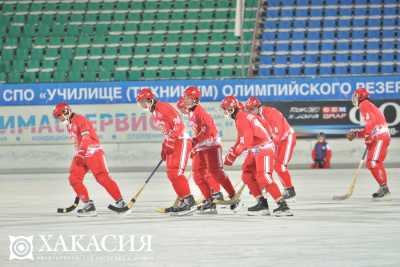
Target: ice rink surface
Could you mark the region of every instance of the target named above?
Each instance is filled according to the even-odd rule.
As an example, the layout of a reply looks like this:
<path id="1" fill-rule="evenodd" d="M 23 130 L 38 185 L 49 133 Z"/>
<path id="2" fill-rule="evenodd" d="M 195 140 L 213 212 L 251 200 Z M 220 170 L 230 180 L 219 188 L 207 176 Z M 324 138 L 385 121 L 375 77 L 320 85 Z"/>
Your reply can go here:
<path id="1" fill-rule="evenodd" d="M 74 197 L 67 181 L 67 175 L 56 174 L 34 175 L 8 175 L 0 176 L 1 199 L 0 204 L 0 266 L 97 266 L 301 266 L 380 266 L 400 266 L 400 169 L 388 169 L 389 183 L 392 194 L 392 201 L 375 202 L 369 197 L 378 187 L 366 170 L 362 171 L 352 198 L 342 202 L 334 202 L 331 196 L 345 193 L 350 182 L 353 170 L 335 170 L 296 170 L 292 172 L 298 195 L 295 202 L 289 202 L 295 217 L 250 217 L 245 214 L 244 207 L 236 214 L 221 208 L 218 215 L 198 215 L 182 217 L 173 217 L 155 212 L 155 208 L 168 206 L 174 199 L 172 189 L 163 173 L 157 173 L 147 186 L 130 214 L 123 216 L 114 213 L 105 208 L 112 200 L 90 175 L 85 180 L 99 213 L 97 217 L 87 218 L 76 218 L 74 214 L 56 215 L 56 208 L 70 205 Z M 151 236 L 151 251 L 120 252 L 40 252 L 36 246 L 39 235 L 68 236 L 81 234 L 98 236 L 111 235 Z M 34 236 L 33 251 L 34 260 L 10 260 L 9 236 Z M 142 184 L 148 173 L 112 173 L 121 187 L 125 198 L 129 198 Z M 245 189 L 242 203 L 246 206 L 254 202 Z M 240 172 L 230 171 L 234 184 L 240 180 Z M 200 196 L 196 188 L 195 195 Z"/>

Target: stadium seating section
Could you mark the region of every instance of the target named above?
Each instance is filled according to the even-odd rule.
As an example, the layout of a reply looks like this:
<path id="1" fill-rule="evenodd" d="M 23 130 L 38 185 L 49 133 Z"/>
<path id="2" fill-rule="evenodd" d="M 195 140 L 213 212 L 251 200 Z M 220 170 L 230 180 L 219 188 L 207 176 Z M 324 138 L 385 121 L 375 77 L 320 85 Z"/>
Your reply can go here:
<path id="1" fill-rule="evenodd" d="M 362 74 L 371 75 L 392 74 L 400 72 L 400 0 L 267 0 L 260 58 L 259 75 L 268 77 L 275 76 L 318 76 L 341 75 L 358 75 Z"/>
<path id="2" fill-rule="evenodd" d="M 233 33 L 236 1 L 230 0 L 32 0 L 2 0 L 0 4 L 0 81 L 9 83 L 34 82 L 119 81 L 153 79 L 197 79 L 242 77 L 242 69 L 255 69 L 255 74 L 261 77 L 292 76 L 367 75 L 395 74 L 400 72 L 400 0 L 260 0 L 246 0 L 243 47 Z M 263 11 L 257 23 L 257 10 Z M 252 59 L 256 59 L 256 69 L 251 65 Z M 254 41 L 254 37 L 259 38 L 259 43 Z M 258 36 L 254 32 L 263 33 Z"/>
<path id="3" fill-rule="evenodd" d="M 46 0 L 2 0 L 0 4 L 0 46 L 1 50 L 0 67 L 0 81 L 10 83 L 28 82 L 101 81 L 113 81 L 155 79 L 183 79 L 236 77 L 241 75 L 241 62 L 247 68 L 250 56 L 257 10 L 259 0 L 246 0 L 243 48 L 244 55 L 242 59 L 239 39 L 233 35 L 236 1 L 226 0 L 149 0 L 145 1 L 131 0 L 64 0 L 60 1 Z"/>

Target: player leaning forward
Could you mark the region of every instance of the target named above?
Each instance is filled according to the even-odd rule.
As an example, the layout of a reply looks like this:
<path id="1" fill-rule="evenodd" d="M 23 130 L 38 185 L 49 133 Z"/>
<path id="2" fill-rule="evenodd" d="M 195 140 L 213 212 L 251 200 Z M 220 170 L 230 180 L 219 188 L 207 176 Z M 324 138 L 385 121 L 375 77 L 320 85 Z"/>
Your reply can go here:
<path id="1" fill-rule="evenodd" d="M 141 106 L 143 108 L 151 112 L 153 121 L 160 129 L 164 136 L 164 140 L 162 144 L 161 158 L 166 161 L 167 169 L 167 175 L 180 201 L 179 206 L 168 208 L 169 212 L 184 212 L 192 209 L 195 205 L 195 201 L 191 193 L 188 182 L 184 174 L 191 148 L 191 143 L 188 137 L 185 133 L 185 126 L 179 114 L 172 105 L 157 100 L 153 92 L 148 88 L 143 88 L 138 93 L 136 99 Z"/>
<path id="2" fill-rule="evenodd" d="M 223 169 L 222 150 L 220 139 L 218 135 L 218 131 L 214 121 L 210 114 L 200 104 L 201 92 L 199 88 L 195 87 L 188 87 L 184 92 L 184 99 L 185 105 L 188 110 L 189 120 L 192 127 L 193 134 L 192 141 L 193 146 L 192 151 L 192 170 L 194 179 L 206 200 L 203 206 L 203 209 L 213 208 L 213 199 L 221 199 L 222 195 L 219 190 L 219 184 L 223 187 L 231 199 L 235 197 L 235 190 L 229 178 L 225 173 Z M 231 206 L 231 208 L 235 207 L 237 203 Z"/>
<path id="3" fill-rule="evenodd" d="M 354 106 L 358 108 L 362 118 L 365 123 L 365 128 L 361 130 L 350 131 L 347 135 L 347 137 L 351 142 L 355 137 L 364 138 L 367 149 L 367 167 L 379 185 L 380 186 L 377 192 L 371 196 L 375 199 L 382 198 L 390 194 L 387 184 L 387 174 L 383 163 L 386 157 L 388 147 L 390 143 L 390 135 L 386 120 L 382 113 L 369 99 L 369 94 L 367 90 L 363 88 L 359 88 L 354 93 L 352 99 Z"/>
<path id="4" fill-rule="evenodd" d="M 272 174 L 274 166 L 274 144 L 270 135 L 263 125 L 258 117 L 252 114 L 244 112 L 240 109 L 238 100 L 233 96 L 226 96 L 221 104 L 221 108 L 224 110 L 225 116 L 232 118 L 235 122 L 237 133 L 237 140 L 235 144 L 229 151 L 224 160 L 224 164 L 230 166 L 242 152 L 247 151 L 247 155 L 242 166 L 242 180 L 248 187 L 251 194 L 258 200 L 256 205 L 248 208 L 249 214 L 255 214 L 260 213 L 264 215 L 269 215 L 269 209 L 267 199 L 263 197 L 262 191 L 265 189 L 273 198 L 276 202 L 278 206 L 274 211 L 274 215 L 279 216 L 293 216 L 277 185 L 272 178 Z"/>
<path id="5" fill-rule="evenodd" d="M 84 204 L 83 208 L 77 211 L 77 216 L 96 216 L 96 209 L 92 200 L 90 200 L 87 189 L 83 183 L 83 179 L 86 173 L 90 170 L 93 174 L 99 184 L 101 184 L 116 202 L 115 206 L 120 208 L 126 205 L 122 198 L 119 187 L 109 174 L 109 172 L 105 160 L 104 152 L 91 122 L 82 115 L 75 113 L 73 113 L 69 105 L 65 103 L 58 103 L 53 111 L 53 116 L 60 121 L 66 126 L 68 134 L 74 139 L 76 151 L 71 164 L 70 169 L 69 181 L 77 195 Z"/>

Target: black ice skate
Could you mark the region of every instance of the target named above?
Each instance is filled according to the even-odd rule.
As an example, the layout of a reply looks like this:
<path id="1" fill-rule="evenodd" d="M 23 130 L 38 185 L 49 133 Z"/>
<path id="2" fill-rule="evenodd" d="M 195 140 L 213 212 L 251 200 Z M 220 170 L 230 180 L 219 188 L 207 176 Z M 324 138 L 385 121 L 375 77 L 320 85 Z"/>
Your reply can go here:
<path id="1" fill-rule="evenodd" d="M 372 194 L 373 199 L 376 200 L 380 200 L 385 199 L 389 197 L 390 197 L 390 192 L 387 185 L 383 185 L 379 187 L 378 191 Z"/>
<path id="2" fill-rule="evenodd" d="M 265 216 L 270 215 L 270 213 L 267 199 L 263 198 L 265 197 L 261 197 L 257 199 L 257 204 L 248 208 L 248 213 L 246 213 L 250 216 L 254 216 L 261 215 Z"/>
<path id="3" fill-rule="evenodd" d="M 110 205 L 110 206 L 114 206 L 114 207 L 119 209 L 125 207 L 126 205 L 125 201 L 122 199 L 117 201 L 116 201 L 114 205 Z M 119 211 L 115 210 L 113 211 L 117 212 Z"/>
<path id="4" fill-rule="evenodd" d="M 294 187 L 290 187 L 288 188 L 287 188 L 284 190 L 283 197 L 285 200 L 293 198 L 297 195 L 296 194 Z"/>
<path id="5" fill-rule="evenodd" d="M 176 216 L 181 216 L 190 214 L 197 210 L 195 204 L 196 204 L 195 200 L 192 195 L 187 196 L 189 197 L 184 198 L 181 202 L 177 207 L 173 207 L 171 211 L 170 210 L 171 215 Z"/>
<path id="6" fill-rule="evenodd" d="M 281 200 L 277 202 L 278 207 L 277 208 L 273 210 L 273 215 L 277 217 L 288 216 L 293 216 L 293 215 L 290 210 L 290 209 L 287 204 L 285 200 L 283 199 L 281 199 Z"/>
<path id="7" fill-rule="evenodd" d="M 198 213 L 201 214 L 217 214 L 216 204 L 214 203 L 213 202 L 213 198 L 209 198 L 211 199 L 204 200 L 201 204 L 202 205 L 197 206 Z"/>
<path id="8" fill-rule="evenodd" d="M 212 198 L 213 200 L 222 201 L 224 200 L 223 194 L 221 192 L 217 192 L 212 194 Z"/>
<path id="9" fill-rule="evenodd" d="M 89 200 L 86 204 L 85 202 L 83 208 L 77 210 L 77 216 L 80 217 L 90 217 L 97 216 L 96 209 L 94 204 L 92 200 Z"/>

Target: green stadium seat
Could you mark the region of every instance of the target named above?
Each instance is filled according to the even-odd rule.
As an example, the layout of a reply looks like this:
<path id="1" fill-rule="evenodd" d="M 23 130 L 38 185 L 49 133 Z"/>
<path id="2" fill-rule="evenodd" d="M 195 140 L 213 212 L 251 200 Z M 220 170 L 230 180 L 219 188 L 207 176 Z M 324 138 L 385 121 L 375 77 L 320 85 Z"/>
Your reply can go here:
<path id="1" fill-rule="evenodd" d="M 130 81 L 140 80 L 141 79 L 141 75 L 140 71 L 130 71 L 129 70 L 127 79 Z"/>
<path id="2" fill-rule="evenodd" d="M 38 79 L 42 82 L 50 82 L 52 81 L 51 72 L 39 72 L 39 74 Z"/>

